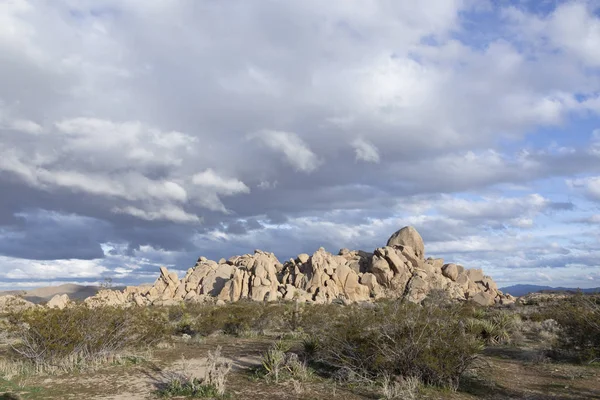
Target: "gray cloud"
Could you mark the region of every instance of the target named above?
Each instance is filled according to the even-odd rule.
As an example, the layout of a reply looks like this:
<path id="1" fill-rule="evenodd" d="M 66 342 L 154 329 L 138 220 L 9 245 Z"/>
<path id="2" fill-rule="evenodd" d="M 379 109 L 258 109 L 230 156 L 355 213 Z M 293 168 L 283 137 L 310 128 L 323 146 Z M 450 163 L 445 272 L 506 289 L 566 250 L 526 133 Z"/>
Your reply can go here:
<path id="1" fill-rule="evenodd" d="M 599 22 L 590 4 L 567 3 L 542 16 L 509 5 L 490 9 L 501 27 L 482 44 L 469 37 L 467 18 L 479 17 L 472 2 L 442 0 L 416 4 L 405 2 L 303 1 L 250 3 L 190 1 L 163 2 L 131 1 L 42 2 L 22 0 L 5 4 L 0 17 L 0 87 L 0 255 L 6 258 L 0 276 L 9 281 L 32 279 L 41 270 L 50 279 L 92 280 L 108 273 L 133 282 L 148 278 L 161 262 L 185 270 L 199 254 L 220 257 L 264 247 L 285 258 L 323 245 L 334 252 L 340 247 L 375 248 L 402 224 L 415 224 L 434 251 L 502 271 L 506 252 L 519 253 L 549 245 L 541 232 L 560 223 L 557 218 L 588 220 L 594 216 L 600 161 L 597 126 L 600 109 L 600 79 L 594 43 L 600 38 L 593 28 Z M 514 265 L 555 266 L 535 249 Z M 573 261 L 593 265 L 593 249 L 584 249 Z M 561 131 L 556 140 L 546 139 L 544 131 Z M 533 235 L 532 242 L 514 239 L 515 235 Z M 563 243 L 557 253 L 580 245 Z M 567 130 L 579 140 L 566 140 Z"/>

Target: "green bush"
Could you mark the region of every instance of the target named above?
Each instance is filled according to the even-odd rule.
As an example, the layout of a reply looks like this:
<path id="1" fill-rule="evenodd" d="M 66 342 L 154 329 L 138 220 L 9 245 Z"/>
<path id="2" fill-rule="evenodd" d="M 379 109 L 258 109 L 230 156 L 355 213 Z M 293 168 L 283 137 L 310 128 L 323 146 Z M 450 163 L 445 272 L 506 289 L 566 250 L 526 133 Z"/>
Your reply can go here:
<path id="1" fill-rule="evenodd" d="M 356 377 L 371 381 L 379 377 L 389 375 L 393 376 L 416 377 L 426 384 L 457 388 L 460 377 L 471 364 L 482 349 L 482 342 L 465 330 L 461 315 L 463 311 L 459 305 L 448 305 L 443 307 L 432 305 L 422 306 L 393 302 L 378 304 L 374 307 L 349 307 L 332 323 L 323 325 L 324 329 L 314 336 L 321 338 L 316 350 L 316 359 L 335 369 L 349 371 Z"/>
<path id="2" fill-rule="evenodd" d="M 227 335 L 240 336 L 251 332 L 262 333 L 269 330 L 276 331 L 280 331 L 288 329 L 289 323 L 285 320 L 290 314 L 289 310 L 293 307 L 291 304 L 281 303 L 267 304 L 269 303 L 248 302 L 243 301 L 232 303 L 222 306 L 207 306 L 203 309 L 199 309 L 196 317 L 191 325 L 192 330 L 205 336 L 218 332 L 222 332 Z"/>
<path id="3" fill-rule="evenodd" d="M 475 335 L 489 345 L 506 344 L 510 343 L 513 337 L 520 334 L 522 323 L 520 315 L 512 313 L 507 310 L 492 310 L 481 313 L 476 313 L 473 318 L 468 318 L 465 322 L 465 326 L 467 331 Z"/>
<path id="4" fill-rule="evenodd" d="M 553 317 L 559 325 L 558 338 L 554 348 L 558 354 L 562 353 L 574 357 L 580 361 L 585 362 L 600 362 L 600 296 L 591 296 L 581 294 L 565 301 L 555 309 Z"/>
<path id="5" fill-rule="evenodd" d="M 106 307 L 91 309 L 84 306 L 79 306 L 62 310 L 54 309 L 39 309 L 17 314 L 12 314 L 9 319 L 12 327 L 12 333 L 16 335 L 18 343 L 12 347 L 17 355 L 43 367 L 60 367 L 69 369 L 83 366 L 89 362 L 108 357 L 122 349 L 146 347 L 152 345 L 163 338 L 167 332 L 167 324 L 162 314 L 150 309 L 125 309 Z"/>

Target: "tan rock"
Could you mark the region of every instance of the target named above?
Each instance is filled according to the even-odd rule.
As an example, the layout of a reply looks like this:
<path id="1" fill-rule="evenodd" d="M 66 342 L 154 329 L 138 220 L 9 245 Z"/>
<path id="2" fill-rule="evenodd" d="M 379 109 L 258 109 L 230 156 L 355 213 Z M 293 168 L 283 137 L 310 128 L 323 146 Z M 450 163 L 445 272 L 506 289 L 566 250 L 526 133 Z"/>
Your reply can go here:
<path id="1" fill-rule="evenodd" d="M 379 298 L 383 296 L 383 289 L 379 284 L 375 275 L 371 273 L 364 273 L 360 278 L 360 283 L 368 288 L 370 295 L 375 298 Z"/>
<path id="2" fill-rule="evenodd" d="M 286 285 L 285 286 L 285 294 L 283 298 L 283 299 L 288 300 L 292 300 L 296 297 L 296 293 L 297 289 L 292 285 L 288 284 Z"/>
<path id="3" fill-rule="evenodd" d="M 420 235 L 415 228 L 411 226 L 407 226 L 394 233 L 389 239 L 386 246 L 407 246 L 412 248 L 419 259 L 424 259 L 424 244 L 422 239 Z"/>
<path id="4" fill-rule="evenodd" d="M 379 284 L 385 287 L 389 285 L 391 280 L 394 276 L 394 272 L 392 271 L 388 262 L 385 258 L 376 254 L 373 256 L 372 263 L 369 271 L 375 275 Z"/>
<path id="5" fill-rule="evenodd" d="M 401 250 L 401 253 L 408 262 L 409 266 L 413 268 L 421 268 L 424 263 L 422 257 L 418 256 L 418 253 L 412 248 L 408 246 L 397 246 L 397 248 Z"/>
<path id="6" fill-rule="evenodd" d="M 484 276 L 483 271 L 480 269 L 466 269 L 465 272 L 471 281 L 476 283 L 482 280 Z"/>
<path id="7" fill-rule="evenodd" d="M 463 273 L 458 276 L 456 280 L 457 285 L 464 291 L 468 291 L 470 281 L 467 275 Z"/>
<path id="8" fill-rule="evenodd" d="M 395 274 L 397 273 L 401 273 L 405 268 L 407 260 L 404 256 L 401 251 L 397 252 L 393 247 L 385 247 L 383 250 L 384 258 L 388 261 L 389 267 L 393 270 Z"/>
<path id="9" fill-rule="evenodd" d="M 69 296 L 66 294 L 58 295 L 58 294 L 54 296 L 47 302 L 46 306 L 49 308 L 57 308 L 61 310 L 65 308 L 69 305 L 70 301 Z"/>
<path id="10" fill-rule="evenodd" d="M 406 296 L 407 300 L 416 303 L 421 303 L 427 296 L 430 290 L 429 283 L 420 277 L 415 276 L 407 283 L 407 294 Z"/>
<path id="11" fill-rule="evenodd" d="M 227 264 L 218 264 L 215 266 L 211 266 L 211 269 L 202 280 L 200 287 L 201 287 L 200 294 L 206 294 L 215 297 L 217 297 L 223 289 L 227 281 L 231 279 L 233 272 L 234 274 L 235 267 L 231 265 Z"/>
<path id="12" fill-rule="evenodd" d="M 134 304 L 128 301 L 127 297 L 121 291 L 111 290 L 100 290 L 95 296 L 89 297 L 84 300 L 84 304 L 85 304 L 92 308 L 99 307 L 108 306 L 121 307 L 128 307 Z"/>
<path id="13" fill-rule="evenodd" d="M 449 264 L 445 264 L 442 268 L 442 275 L 454 281 L 458 278 L 458 268 L 456 264 L 450 263 Z"/>
<path id="14" fill-rule="evenodd" d="M 487 292 L 479 292 L 472 297 L 471 300 L 480 305 L 485 306 L 490 306 L 494 304 L 494 296 Z"/>
<path id="15" fill-rule="evenodd" d="M 311 257 L 307 254 L 306 254 L 302 253 L 304 254 L 299 254 L 297 258 L 300 263 L 304 264 L 308 262 L 310 258 Z"/>

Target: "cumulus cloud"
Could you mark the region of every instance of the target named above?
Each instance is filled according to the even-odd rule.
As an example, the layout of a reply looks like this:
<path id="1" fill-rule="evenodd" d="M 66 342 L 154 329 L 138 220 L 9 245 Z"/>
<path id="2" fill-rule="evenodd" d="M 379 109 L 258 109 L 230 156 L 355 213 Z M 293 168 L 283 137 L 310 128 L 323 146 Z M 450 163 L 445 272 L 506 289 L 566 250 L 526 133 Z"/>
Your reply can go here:
<path id="1" fill-rule="evenodd" d="M 420 229 L 431 253 L 477 267 L 500 279 L 588 281 L 597 263 L 597 235 L 593 231 L 599 193 L 600 139 L 592 130 L 600 127 L 599 19 L 594 2 L 561 2 L 537 8 L 526 2 L 483 2 L 436 0 L 425 2 L 288 1 L 275 3 L 215 2 L 20 1 L 0 2 L 0 194 L 0 256 L 5 257 L 0 277 L 31 283 L 36 271 L 50 265 L 53 282 L 79 275 L 79 280 L 94 281 L 93 268 L 132 282 L 151 281 L 160 262 L 185 271 L 201 253 L 217 258 L 262 247 L 284 258 L 320 247 L 354 247 L 368 250 L 383 244 L 390 233 L 408 223 Z M 87 223 L 95 233 L 73 246 Z M 86 271 L 76 271 L 72 259 L 84 259 Z"/>
<path id="2" fill-rule="evenodd" d="M 600 201 L 600 176 L 590 177 L 567 180 L 568 185 L 574 188 L 578 189 L 582 189 L 587 196 L 591 199 L 596 201 Z"/>
<path id="3" fill-rule="evenodd" d="M 194 175 L 192 179 L 192 183 L 200 188 L 196 200 L 197 204 L 214 211 L 220 211 L 224 213 L 228 213 L 228 211 L 221 201 L 218 195 L 226 196 L 230 196 L 243 193 L 250 193 L 250 188 L 240 181 L 232 178 L 224 178 L 215 173 L 211 168 Z"/>
<path id="4" fill-rule="evenodd" d="M 259 140 L 271 149 L 282 154 L 285 159 L 292 167 L 298 171 L 309 173 L 313 172 L 320 166 L 321 162 L 317 156 L 299 136 L 292 132 L 264 130 L 250 136 Z"/>
<path id="5" fill-rule="evenodd" d="M 224 178 L 218 175 L 211 169 L 206 170 L 193 176 L 192 181 L 193 183 L 206 189 L 213 189 L 216 193 L 226 195 L 231 195 L 239 193 L 249 193 L 250 189 L 242 182 L 236 179 L 232 179 Z"/>
<path id="6" fill-rule="evenodd" d="M 537 40 L 536 44 L 542 44 L 541 40 L 546 39 L 549 45 L 565 52 L 569 55 L 575 57 L 590 66 L 600 66 L 600 56 L 596 50 L 600 44 L 600 22 L 594 11 L 593 3 L 568 1 L 560 4 L 550 13 L 546 17 L 528 13 L 513 7 L 506 9 L 506 15 L 517 23 L 521 30 Z"/>
<path id="7" fill-rule="evenodd" d="M 380 157 L 379 152 L 376 146 L 369 142 L 361 138 L 356 138 L 351 144 L 355 151 L 355 156 L 357 161 L 363 161 L 373 163 L 380 163 Z"/>

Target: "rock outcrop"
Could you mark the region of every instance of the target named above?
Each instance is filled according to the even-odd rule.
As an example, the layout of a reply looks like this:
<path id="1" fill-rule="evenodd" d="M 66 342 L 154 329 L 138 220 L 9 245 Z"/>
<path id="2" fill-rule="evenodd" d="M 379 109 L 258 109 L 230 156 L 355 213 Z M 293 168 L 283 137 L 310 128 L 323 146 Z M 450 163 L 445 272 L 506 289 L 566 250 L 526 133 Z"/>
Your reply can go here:
<path id="1" fill-rule="evenodd" d="M 59 295 L 58 294 L 54 296 L 47 302 L 46 306 L 49 308 L 57 308 L 61 310 L 69 306 L 70 302 L 70 298 L 67 294 Z"/>
<path id="2" fill-rule="evenodd" d="M 424 242 L 418 232 L 412 227 L 405 227 L 393 234 L 385 247 L 375 249 L 373 253 L 355 250 L 342 249 L 336 256 L 321 248 L 311 255 L 302 254 L 282 264 L 273 253 L 257 250 L 253 253 L 214 261 L 201 256 L 193 268 L 189 268 L 184 278 L 179 279 L 177 274 L 161 267 L 159 277 L 152 286 L 128 287 L 122 292 L 105 290 L 84 301 L 91 306 L 111 305 L 124 306 L 169 305 L 183 301 L 204 302 L 208 301 L 233 302 L 245 299 L 256 301 L 290 300 L 303 302 L 324 303 L 339 301 L 346 303 L 363 302 L 384 297 L 405 299 L 419 304 L 433 292 L 442 292 L 449 298 L 459 300 L 471 300 L 484 306 L 513 303 L 516 299 L 499 291 L 495 282 L 480 269 L 466 269 L 461 265 L 450 263 L 438 258 L 425 258 Z"/>
<path id="3" fill-rule="evenodd" d="M 11 295 L 0 296 L 0 313 L 19 312 L 37 307 L 34 303 L 28 301 L 21 298 L 17 296 Z"/>

